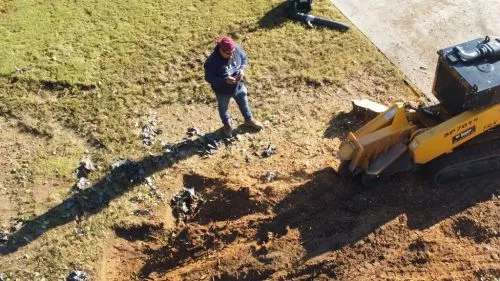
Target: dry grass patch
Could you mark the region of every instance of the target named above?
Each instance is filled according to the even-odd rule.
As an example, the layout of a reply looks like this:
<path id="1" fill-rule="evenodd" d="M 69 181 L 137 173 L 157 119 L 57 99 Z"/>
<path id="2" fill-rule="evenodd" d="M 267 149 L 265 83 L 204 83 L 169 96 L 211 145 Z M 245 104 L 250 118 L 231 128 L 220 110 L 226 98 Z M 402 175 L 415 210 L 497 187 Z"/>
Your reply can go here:
<path id="1" fill-rule="evenodd" d="M 28 208 L 28 220 L 34 220 L 44 226 L 46 210 L 55 205 L 54 217 L 47 218 L 49 227 L 41 236 L 1 260 L 0 271 L 29 280 L 40 277 L 55 281 L 74 269 L 84 269 L 95 275 L 105 239 L 117 221 L 132 217 L 135 209 L 146 206 L 153 208 L 164 201 L 146 198 L 150 187 L 122 182 L 112 185 L 103 184 L 105 191 L 116 195 L 110 203 L 98 211 L 75 215 L 74 210 L 66 217 L 55 217 L 72 186 L 72 170 L 84 154 L 90 153 L 102 168 L 93 175 L 92 181 L 104 183 L 111 163 L 120 157 L 136 160 L 148 159 L 148 153 L 161 153 L 160 145 L 145 149 L 138 134 L 141 125 L 153 114 L 167 108 L 196 104 L 193 108 L 204 107 L 201 113 L 187 111 L 176 115 L 164 113 L 170 119 L 161 121 L 181 124 L 164 128 L 177 128 L 190 126 L 190 115 L 203 114 L 207 103 L 215 113 L 213 94 L 203 78 L 203 62 L 214 46 L 215 38 L 228 33 L 243 45 L 249 56 L 248 82 L 256 115 L 277 126 L 273 136 L 261 135 L 247 140 L 263 145 L 270 141 L 287 143 L 288 137 L 300 145 L 307 141 L 301 133 L 312 129 L 319 144 L 332 112 L 347 105 L 349 92 L 371 87 L 366 93 L 356 93 L 387 101 L 386 93 L 408 96 L 400 74 L 355 27 L 345 33 L 319 27 L 311 29 L 302 24 L 288 20 L 284 15 L 283 1 L 277 0 L 212 0 L 176 1 L 172 0 L 120 1 L 87 0 L 79 1 L 28 1 L 5 1 L 0 4 L 0 62 L 0 114 L 37 138 L 41 138 L 60 149 L 53 156 L 49 146 L 41 147 L 29 185 L 60 184 L 49 197 Z M 197 169 L 219 172 L 224 176 L 222 167 L 229 168 L 228 158 L 244 161 L 240 149 L 225 149 L 209 166 L 203 168 L 196 157 L 172 166 L 176 173 L 163 179 L 177 183 L 182 173 Z M 327 0 L 317 0 L 313 14 L 338 20 L 347 21 Z M 57 138 L 59 129 L 69 130 L 78 143 L 75 147 Z M 279 163 L 273 160 L 263 164 L 254 174 Z M 203 120 L 209 128 L 218 121 L 196 116 L 195 120 Z M 356 81 L 360 77 L 370 77 L 375 81 Z M 164 132 L 164 134 L 178 136 L 180 132 Z M 286 156 L 297 156 L 290 149 Z M 340 103 L 331 106 L 323 101 Z M 148 199 L 137 203 L 137 198 Z"/>

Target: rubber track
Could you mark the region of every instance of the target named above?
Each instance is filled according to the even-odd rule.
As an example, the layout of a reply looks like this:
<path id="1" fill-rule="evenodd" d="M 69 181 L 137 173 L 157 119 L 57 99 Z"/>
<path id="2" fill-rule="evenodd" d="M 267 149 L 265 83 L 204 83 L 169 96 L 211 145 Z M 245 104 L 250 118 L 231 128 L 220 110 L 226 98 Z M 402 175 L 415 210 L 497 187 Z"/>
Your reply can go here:
<path id="1" fill-rule="evenodd" d="M 444 155 L 434 160 L 425 166 L 424 171 L 427 175 L 431 176 L 434 185 L 439 186 L 447 186 L 469 180 L 476 177 L 489 175 L 500 172 L 500 138 L 489 142 L 471 145 L 466 145 L 449 154 Z M 459 174 L 456 170 L 451 172 L 450 168 L 457 168 L 467 168 L 468 172 L 463 170 Z M 444 183 L 440 181 L 443 177 L 451 180 L 451 181 Z M 456 177 L 456 181 L 452 179 Z M 479 167 L 483 167 L 484 169 L 478 168 Z"/>

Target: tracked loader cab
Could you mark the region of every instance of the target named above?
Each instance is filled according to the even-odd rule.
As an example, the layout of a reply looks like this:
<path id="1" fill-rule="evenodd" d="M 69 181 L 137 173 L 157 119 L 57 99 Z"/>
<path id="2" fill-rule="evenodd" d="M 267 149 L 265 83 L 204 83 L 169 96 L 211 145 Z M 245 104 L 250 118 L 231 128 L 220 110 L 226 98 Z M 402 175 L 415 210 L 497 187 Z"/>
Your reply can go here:
<path id="1" fill-rule="evenodd" d="M 433 92 L 440 102 L 430 106 L 424 104 L 416 107 L 411 104 L 398 104 L 390 107 L 355 132 L 350 132 L 346 140 L 341 143 L 339 152 L 342 162 L 338 172 L 353 177 L 360 175 L 364 185 L 374 185 L 396 173 L 421 169 L 433 182 L 435 186 L 455 185 L 462 181 L 491 174 L 496 176 L 500 171 L 500 99 L 500 39 L 487 38 L 474 40 L 440 50 L 433 88 Z"/>

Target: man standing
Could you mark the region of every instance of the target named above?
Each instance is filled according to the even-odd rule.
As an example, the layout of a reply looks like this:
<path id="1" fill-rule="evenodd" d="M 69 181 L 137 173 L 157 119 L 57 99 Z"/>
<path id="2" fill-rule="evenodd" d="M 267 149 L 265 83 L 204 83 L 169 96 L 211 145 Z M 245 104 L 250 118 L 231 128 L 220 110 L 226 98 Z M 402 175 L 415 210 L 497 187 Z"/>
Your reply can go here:
<path id="1" fill-rule="evenodd" d="M 218 111 L 223 124 L 224 124 L 223 130 L 225 137 L 231 137 L 233 129 L 232 124 L 232 120 L 228 108 L 231 98 L 234 98 L 245 120 L 245 125 L 257 130 L 263 129 L 263 125 L 259 122 L 254 120 L 249 106 L 247 94 L 247 89 L 244 83 L 244 71 L 247 66 L 247 56 L 241 46 L 237 45 L 231 38 L 226 36 L 218 40 L 213 53 L 209 56 L 204 65 L 205 73 L 205 80 L 210 83 L 212 88 L 216 95 L 218 104 Z"/>

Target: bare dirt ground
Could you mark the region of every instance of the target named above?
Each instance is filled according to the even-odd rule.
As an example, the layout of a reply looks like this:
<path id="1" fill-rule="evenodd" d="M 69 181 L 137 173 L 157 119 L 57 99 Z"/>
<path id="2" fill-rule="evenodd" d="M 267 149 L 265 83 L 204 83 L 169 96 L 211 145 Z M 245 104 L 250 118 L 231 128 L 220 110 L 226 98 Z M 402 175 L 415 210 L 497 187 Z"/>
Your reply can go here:
<path id="1" fill-rule="evenodd" d="M 73 171 L 71 167 L 79 162 L 71 156 L 80 154 L 84 149 L 84 144 L 76 137 L 67 131 L 58 131 L 52 140 L 33 134 L 21 127 L 14 121 L 2 118 L 0 122 L 1 131 L 0 136 L 0 200 L 1 204 L 0 223 L 3 229 L 7 229 L 9 225 L 14 225 L 10 218 L 21 218 L 30 214 L 42 214 L 47 207 L 51 207 L 64 197 L 66 185 L 71 184 Z M 44 171 L 34 165 L 43 163 Z M 36 174 L 46 174 L 43 179 L 38 178 Z"/>
<path id="2" fill-rule="evenodd" d="M 338 146 L 348 133 L 368 120 L 351 113 L 350 99 L 367 98 L 386 104 L 418 99 L 400 74 L 353 25 L 352 32 L 340 33 L 320 28 L 310 29 L 284 19 L 284 1 L 235 1 L 249 17 L 241 21 L 241 14 L 229 9 L 229 1 L 180 1 L 177 7 L 170 1 L 81 2 L 85 9 L 47 8 L 48 13 L 79 20 L 82 15 L 66 16 L 68 11 L 79 11 L 92 19 L 113 19 L 104 37 L 129 38 L 132 33 L 141 44 L 122 45 L 122 40 L 116 40 L 117 53 L 94 56 L 110 59 L 101 62 L 104 80 L 101 87 L 77 90 L 84 84 L 69 84 L 63 81 L 47 81 L 28 71 L 37 81 L 4 74 L 0 110 L 0 217 L 2 236 L 0 246 L 0 280 L 65 280 L 69 272 L 80 270 L 87 272 L 90 280 L 116 281 L 131 280 L 298 280 L 497 280 L 500 275 L 500 179 L 497 175 L 447 189 L 434 189 L 420 173 L 401 175 L 376 188 L 365 189 L 356 181 L 343 179 L 336 173 L 339 165 Z M 225 142 L 210 155 L 201 153 L 198 140 L 219 134 L 220 124 L 213 97 L 203 79 L 202 63 L 212 46 L 213 34 L 229 31 L 243 43 L 250 57 L 248 80 L 251 103 L 256 117 L 263 121 L 265 129 L 258 133 L 239 126 L 237 138 Z M 194 188 L 206 201 L 184 221 L 175 220 L 169 199 L 183 188 Z M 92 185 L 86 189 L 75 188 L 76 170 L 83 156 L 91 156 L 98 167 L 89 177 Z M 158 120 L 158 133 L 152 146 L 142 145 L 141 126 L 151 119 Z M 69 25 L 85 33 L 100 32 L 100 23 L 61 21 L 62 31 Z M 316 1 L 314 14 L 344 20 L 327 1 Z M 144 177 L 136 180 L 136 172 L 110 168 L 119 159 L 129 159 L 133 167 L 142 166 Z M 68 52 L 44 54 L 42 65 L 56 65 Z M 201 130 L 199 137 L 186 138 L 186 130 L 194 126 Z M 58 18 L 43 13 L 32 17 L 58 22 Z M 164 150 L 170 143 L 185 143 L 173 152 Z M 70 66 L 87 61 L 86 56 L 75 56 Z M 233 116 L 239 125 L 243 121 L 233 103 Z M 0 3 L 0 17 L 10 9 L 13 0 L 4 8 Z M 276 152 L 265 157 L 259 156 L 269 146 Z M 176 43 L 192 40 L 200 45 L 182 46 Z M 33 27 L 31 16 L 20 29 Z M 144 15 L 153 14 L 152 21 L 143 23 Z M 94 34 L 94 42 L 101 42 L 100 34 Z M 47 4 L 37 1 L 34 10 Z M 75 42 L 73 34 L 63 42 Z M 53 26 L 40 24 L 49 32 Z M 87 77 L 76 70 L 75 77 Z M 18 16 L 32 15 L 21 10 Z M 19 74 L 25 70 L 7 69 Z M 111 36 L 118 26 L 120 33 Z"/>
<path id="3" fill-rule="evenodd" d="M 341 179 L 336 172 L 339 162 L 335 152 L 344 135 L 365 121 L 347 113 L 350 108 L 349 99 L 360 97 L 359 92 L 383 103 L 391 103 L 398 99 L 413 99 L 402 82 L 395 88 L 386 88 L 382 79 L 363 72 L 343 88 L 317 91 L 313 88 L 304 88 L 298 96 L 279 95 L 267 104 L 252 99 L 254 107 L 268 108 L 275 113 L 273 124 L 267 122 L 265 131 L 256 134 L 242 132 L 240 140 L 222 149 L 209 159 L 189 158 L 168 170 L 159 185 L 166 189 L 178 190 L 175 185 L 193 188 L 207 200 L 195 215 L 171 228 L 163 225 L 173 225 L 175 221 L 168 208 L 159 215 L 145 215 L 144 223 L 119 229 L 104 248 L 99 280 L 379 280 L 492 280 L 500 275 L 499 206 L 500 180 L 496 177 L 448 189 L 435 189 L 419 174 L 403 175 L 375 189 L 364 189 L 356 182 Z M 164 124 L 163 132 L 171 132 L 173 139 L 182 138 L 182 129 L 193 124 L 216 130 L 217 120 L 214 108 L 197 105 L 167 109 L 159 114 L 163 120 L 178 120 L 175 124 Z M 277 153 L 261 160 L 251 153 L 260 150 L 269 143 L 277 148 Z M 266 176 L 271 171 L 277 175 L 273 180 Z M 388 92 L 383 97 L 377 91 Z"/>

